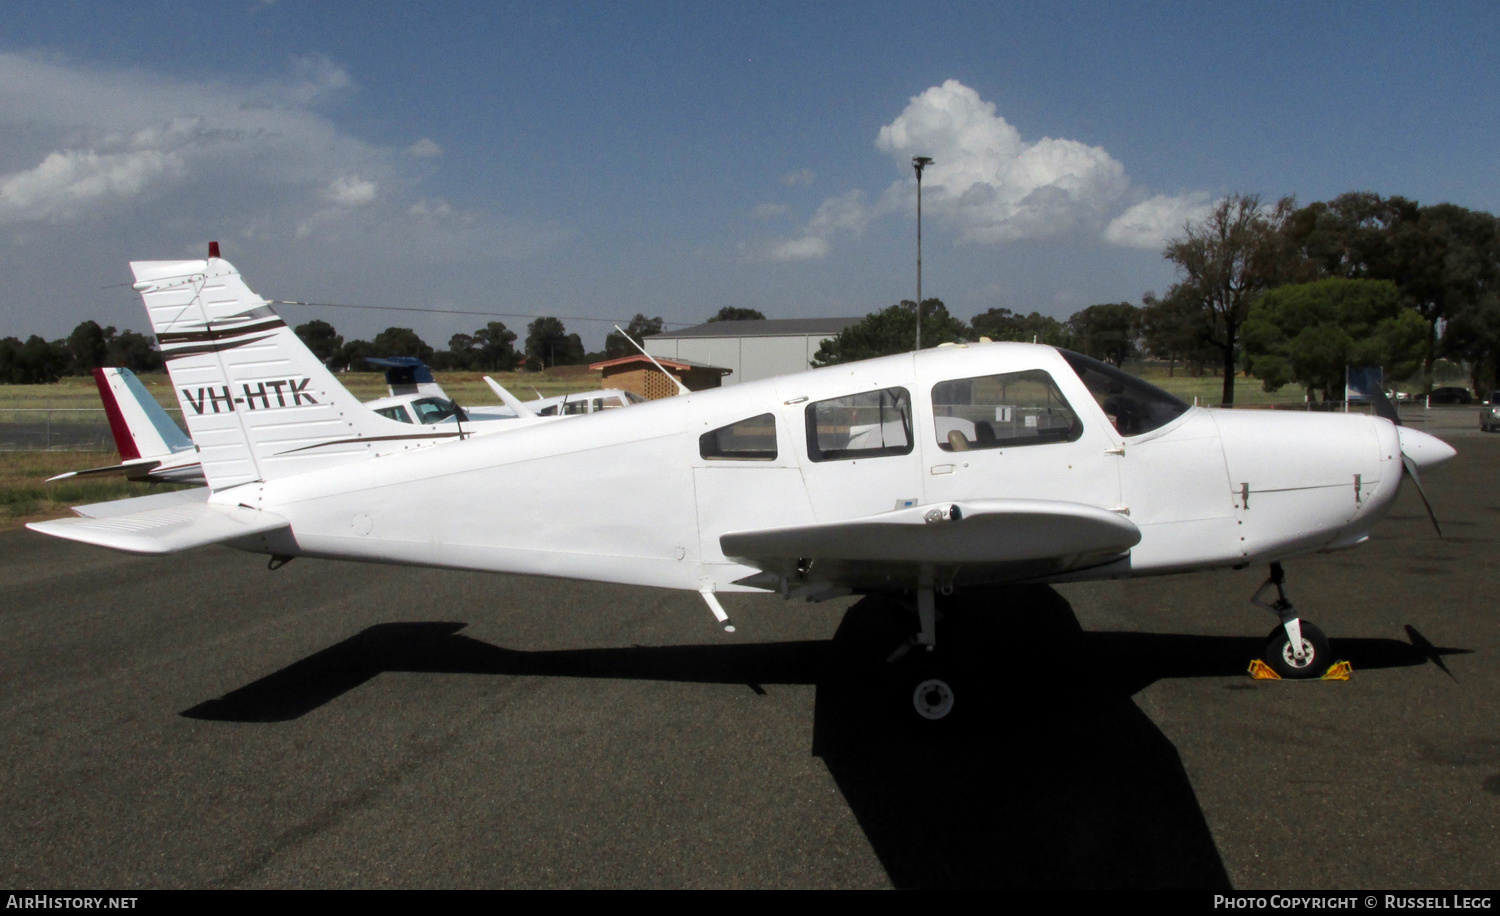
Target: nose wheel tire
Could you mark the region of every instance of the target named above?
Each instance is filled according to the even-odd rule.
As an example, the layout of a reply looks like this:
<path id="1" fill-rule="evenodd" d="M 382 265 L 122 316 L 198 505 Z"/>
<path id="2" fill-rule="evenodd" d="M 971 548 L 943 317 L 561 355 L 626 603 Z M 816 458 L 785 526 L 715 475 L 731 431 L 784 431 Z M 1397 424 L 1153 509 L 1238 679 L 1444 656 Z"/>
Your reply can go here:
<path id="1" fill-rule="evenodd" d="M 1327 638 L 1319 628 L 1305 620 L 1300 622 L 1302 640 L 1303 658 L 1297 658 L 1284 627 L 1278 626 L 1270 633 L 1264 656 L 1266 662 L 1282 679 L 1307 679 L 1321 677 L 1332 662 Z"/>

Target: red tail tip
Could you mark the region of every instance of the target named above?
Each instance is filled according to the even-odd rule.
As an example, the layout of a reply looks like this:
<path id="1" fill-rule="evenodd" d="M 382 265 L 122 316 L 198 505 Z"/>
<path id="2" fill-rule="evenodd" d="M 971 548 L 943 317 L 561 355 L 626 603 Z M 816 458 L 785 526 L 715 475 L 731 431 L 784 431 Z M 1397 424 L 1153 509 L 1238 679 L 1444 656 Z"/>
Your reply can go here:
<path id="1" fill-rule="evenodd" d="M 219 243 L 216 241 L 209 241 L 208 258 L 221 258 Z"/>

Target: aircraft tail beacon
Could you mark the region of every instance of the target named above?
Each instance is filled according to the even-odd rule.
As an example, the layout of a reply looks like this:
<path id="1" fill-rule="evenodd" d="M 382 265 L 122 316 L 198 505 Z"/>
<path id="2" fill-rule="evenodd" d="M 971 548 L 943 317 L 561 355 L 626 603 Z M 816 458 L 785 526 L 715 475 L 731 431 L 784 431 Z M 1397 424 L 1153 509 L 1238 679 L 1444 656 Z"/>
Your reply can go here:
<path id="1" fill-rule="evenodd" d="M 136 290 L 141 293 L 208 484 L 214 491 L 397 451 L 445 437 L 444 433 L 426 431 L 377 415 L 347 391 L 266 302 L 247 287 L 235 267 L 212 250 L 207 260 L 131 262 Z"/>

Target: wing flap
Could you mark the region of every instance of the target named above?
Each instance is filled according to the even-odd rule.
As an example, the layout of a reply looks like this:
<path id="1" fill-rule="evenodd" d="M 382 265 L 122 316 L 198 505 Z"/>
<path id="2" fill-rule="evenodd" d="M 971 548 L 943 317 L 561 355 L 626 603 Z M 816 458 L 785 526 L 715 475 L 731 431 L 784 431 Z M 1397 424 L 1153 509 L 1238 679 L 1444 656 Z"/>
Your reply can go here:
<path id="1" fill-rule="evenodd" d="M 100 517 L 71 518 L 27 524 L 28 528 L 41 533 L 102 547 L 143 554 L 167 554 L 287 528 L 290 524 L 286 519 L 268 512 L 237 506 L 185 502 L 180 504 Z"/>
<path id="2" fill-rule="evenodd" d="M 725 533 L 719 540 L 725 555 L 769 572 L 865 586 L 876 580 L 906 579 L 921 566 L 968 569 L 986 579 L 1020 578 L 1084 568 L 1116 560 L 1141 540 L 1140 530 L 1126 517 L 1094 506 L 1060 501 L 991 499 L 916 506 L 858 519 L 794 527 Z"/>

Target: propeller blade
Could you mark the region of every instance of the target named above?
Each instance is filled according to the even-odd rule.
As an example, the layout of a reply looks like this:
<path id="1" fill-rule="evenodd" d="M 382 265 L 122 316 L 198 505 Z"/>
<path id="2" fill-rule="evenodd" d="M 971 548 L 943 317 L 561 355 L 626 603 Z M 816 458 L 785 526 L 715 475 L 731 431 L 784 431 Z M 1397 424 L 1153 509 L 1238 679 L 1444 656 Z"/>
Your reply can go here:
<path id="1" fill-rule="evenodd" d="M 1429 500 L 1421 483 L 1417 468 L 1416 462 L 1403 451 L 1402 461 L 1405 472 L 1409 475 L 1415 484 L 1422 501 L 1439 537 L 1444 538 L 1440 525 Z"/>
<path id="2" fill-rule="evenodd" d="M 1403 425 L 1395 407 L 1385 394 L 1382 388 L 1375 386 L 1371 393 L 1372 406 L 1375 414 L 1390 421 L 1397 426 Z"/>

